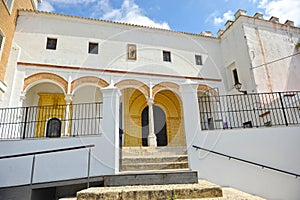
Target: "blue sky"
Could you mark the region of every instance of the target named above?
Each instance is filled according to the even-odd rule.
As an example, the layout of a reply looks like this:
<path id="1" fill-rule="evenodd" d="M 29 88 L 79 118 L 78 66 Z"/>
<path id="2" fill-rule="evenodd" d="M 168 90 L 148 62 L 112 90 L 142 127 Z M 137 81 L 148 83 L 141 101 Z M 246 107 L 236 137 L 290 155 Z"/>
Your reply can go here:
<path id="1" fill-rule="evenodd" d="M 263 13 L 266 20 L 271 16 L 275 16 L 280 18 L 280 22 L 284 23 L 288 19 L 294 21 L 298 27 L 300 23 L 300 0 L 43 0 L 39 7 L 39 10 L 78 16 L 95 18 L 136 24 L 193 33 L 199 33 L 202 31 L 212 31 L 214 36 L 219 29 L 224 28 L 225 22 L 229 19 L 234 19 L 233 14 L 239 9 L 247 10 L 247 14 L 252 16 L 257 12 Z"/>

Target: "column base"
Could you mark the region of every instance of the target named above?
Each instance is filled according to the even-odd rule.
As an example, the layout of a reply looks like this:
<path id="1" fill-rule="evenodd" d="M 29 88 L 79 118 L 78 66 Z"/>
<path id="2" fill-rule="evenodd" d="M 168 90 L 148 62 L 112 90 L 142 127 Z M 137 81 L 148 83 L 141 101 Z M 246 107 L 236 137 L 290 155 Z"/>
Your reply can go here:
<path id="1" fill-rule="evenodd" d="M 156 136 L 154 135 L 152 136 L 148 136 L 148 146 L 151 147 L 157 147 L 157 143 Z"/>

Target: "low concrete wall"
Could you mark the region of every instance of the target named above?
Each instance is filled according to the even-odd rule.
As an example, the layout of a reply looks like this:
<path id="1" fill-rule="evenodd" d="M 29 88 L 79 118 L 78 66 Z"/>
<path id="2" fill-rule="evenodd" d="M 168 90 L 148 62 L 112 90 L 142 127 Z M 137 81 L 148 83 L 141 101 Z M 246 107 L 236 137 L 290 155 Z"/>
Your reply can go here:
<path id="1" fill-rule="evenodd" d="M 108 138 L 104 136 L 90 136 L 78 138 L 49 138 L 25 140 L 13 141 L 1 141 L 0 150 L 0 156 L 11 155 L 15 154 L 35 152 L 86 145 L 91 144 L 95 144 L 91 152 L 91 161 L 90 176 L 100 176 L 106 174 L 115 174 L 115 159 L 119 159 L 114 155 L 119 152 L 115 152 L 115 146 Z M 36 156 L 35 161 L 35 166 L 34 170 L 33 183 L 39 183 L 87 177 L 88 167 L 88 149 L 81 149 L 76 150 L 45 154 Z M 31 171 L 33 156 L 4 159 L 0 160 L 0 187 L 5 187 L 30 184 L 31 175 Z"/>
<path id="2" fill-rule="evenodd" d="M 194 145 L 209 149 L 218 152 L 272 167 L 298 174 L 300 174 L 300 127 L 279 127 L 275 128 L 258 128 L 227 130 L 203 131 L 192 136 L 187 137 L 188 143 Z M 190 165 L 193 170 L 197 170 L 200 179 L 206 179 L 219 185 L 233 187 L 249 193 L 264 197 L 268 199 L 283 199 L 296 200 L 300 199 L 300 177 L 296 178 L 292 176 L 285 174 L 255 166 L 231 159 L 200 150 L 196 151 L 197 150 L 189 145 L 188 149 Z"/>

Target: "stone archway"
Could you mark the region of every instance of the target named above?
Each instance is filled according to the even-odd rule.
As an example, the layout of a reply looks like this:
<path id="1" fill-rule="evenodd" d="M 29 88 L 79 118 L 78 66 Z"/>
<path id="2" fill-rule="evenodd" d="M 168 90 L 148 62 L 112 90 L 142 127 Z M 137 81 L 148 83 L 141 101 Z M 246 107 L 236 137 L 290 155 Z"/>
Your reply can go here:
<path id="1" fill-rule="evenodd" d="M 166 126 L 167 134 L 168 146 L 186 146 L 185 140 L 184 129 L 184 125 L 182 113 L 182 104 L 180 99 L 177 94 L 170 90 L 165 89 L 160 91 L 155 94 L 154 101 L 154 105 L 158 106 L 165 112 L 166 118 Z"/>

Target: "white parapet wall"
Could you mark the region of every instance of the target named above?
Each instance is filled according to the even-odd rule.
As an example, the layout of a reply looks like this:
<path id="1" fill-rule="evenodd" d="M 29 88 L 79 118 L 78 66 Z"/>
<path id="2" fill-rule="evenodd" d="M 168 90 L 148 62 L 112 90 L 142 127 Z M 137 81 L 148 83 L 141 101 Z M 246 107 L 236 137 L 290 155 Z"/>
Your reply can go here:
<path id="1" fill-rule="evenodd" d="M 106 136 L 102 135 L 103 136 L 90 136 L 71 138 L 54 138 L 30 139 L 15 141 L 1 141 L 0 150 L 0 156 L 29 153 L 33 152 L 48 151 L 93 144 L 96 146 L 91 148 L 90 173 L 90 177 L 116 173 L 115 172 L 115 158 L 115 148 L 116 148 Z M 56 181 L 75 179 L 82 178 L 86 178 L 88 173 L 88 161 L 89 149 L 79 149 L 77 150 L 65 151 L 53 153 L 41 154 L 36 156 L 35 160 L 33 178 L 33 183 L 42 183 Z M 0 187 L 6 187 L 24 185 L 30 184 L 31 180 L 32 166 L 33 156 L 26 156 L 22 157 L 3 159 L 0 160 Z"/>
<path id="2" fill-rule="evenodd" d="M 219 130 L 203 131 L 191 137 L 193 141 L 188 141 L 188 143 L 194 145 L 231 156 L 290 172 L 296 174 L 300 174 L 300 127 L 271 127 L 269 128 L 255 128 L 228 130 Z M 224 186 L 233 187 L 243 191 L 269 199 L 283 199 L 296 200 L 300 199 L 300 177 L 293 176 L 264 168 L 256 166 L 201 150 L 197 150 L 190 145 L 188 149 L 190 165 L 193 170 L 197 170 L 200 179 L 206 179 L 217 184 Z"/>

